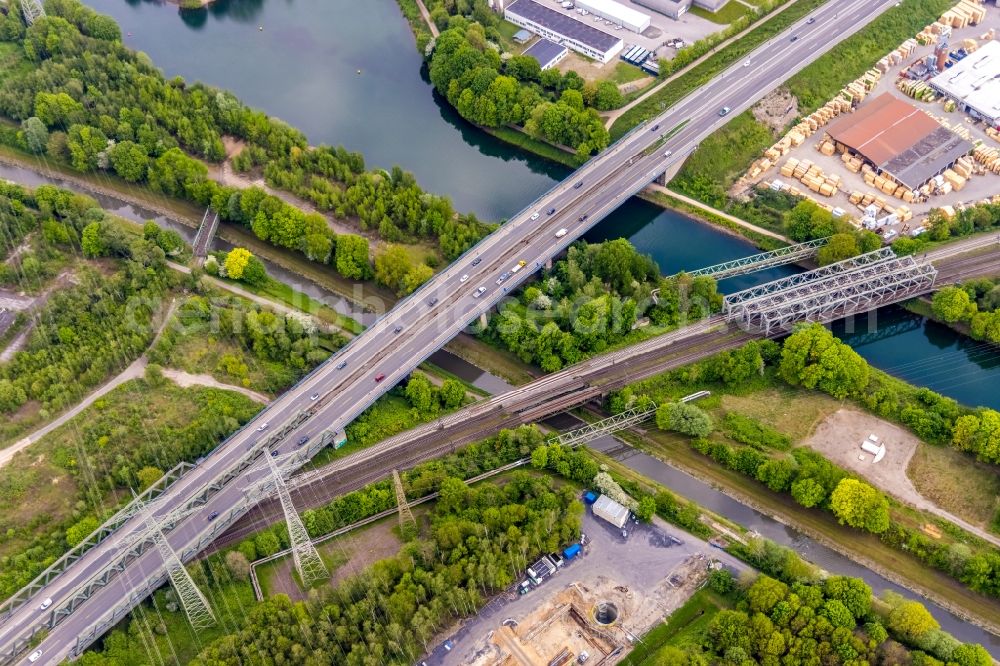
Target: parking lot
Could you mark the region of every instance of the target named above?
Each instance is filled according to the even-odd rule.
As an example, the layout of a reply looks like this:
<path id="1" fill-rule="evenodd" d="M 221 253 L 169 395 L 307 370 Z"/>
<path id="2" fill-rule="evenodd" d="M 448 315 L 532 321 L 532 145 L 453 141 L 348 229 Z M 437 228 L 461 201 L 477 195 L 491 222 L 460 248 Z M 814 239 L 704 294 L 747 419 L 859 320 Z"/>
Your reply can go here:
<path id="1" fill-rule="evenodd" d="M 477 615 L 439 638 L 438 643 L 426 661 L 427 666 L 493 663 L 499 652 L 493 637 L 503 624 L 517 626 L 571 588 L 599 596 L 610 590 L 622 597 L 623 613 L 618 626 L 628 634 L 641 635 L 680 604 L 690 591 L 681 592 L 678 573 L 696 566 L 702 570 L 712 558 L 721 560 L 729 569 L 744 570 L 745 565 L 704 542 L 658 520 L 651 525 L 628 522 L 628 538 L 622 536 L 622 531 L 594 516 L 588 506 L 581 526 L 587 540 L 582 553 L 568 562 L 555 574 L 522 597 L 515 592 L 520 579 L 506 592 L 497 596 Z M 447 639 L 452 647 L 448 651 L 444 646 Z"/>

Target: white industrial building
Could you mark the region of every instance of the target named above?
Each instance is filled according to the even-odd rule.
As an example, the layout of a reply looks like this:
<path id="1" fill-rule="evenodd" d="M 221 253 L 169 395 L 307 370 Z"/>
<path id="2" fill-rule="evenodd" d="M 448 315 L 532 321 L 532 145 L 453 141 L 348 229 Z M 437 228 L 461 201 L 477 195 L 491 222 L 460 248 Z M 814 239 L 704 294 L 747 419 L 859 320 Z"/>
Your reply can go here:
<path id="1" fill-rule="evenodd" d="M 550 41 L 564 46 L 602 63 L 610 62 L 624 46 L 622 39 L 574 18 L 544 6 L 532 0 L 516 0 L 504 9 L 505 19 Z"/>
<path id="2" fill-rule="evenodd" d="M 575 0 L 575 7 L 579 10 L 581 9 L 621 26 L 636 33 L 641 33 L 650 26 L 650 16 L 613 0 Z"/>
<path id="3" fill-rule="evenodd" d="M 978 119 L 982 119 L 994 127 L 1000 128 L 1000 44 L 996 41 L 988 41 L 975 51 L 931 79 L 929 83 L 932 88 L 941 94 L 955 101 L 959 109 Z"/>
<path id="4" fill-rule="evenodd" d="M 626 524 L 629 518 L 629 509 L 621 504 L 602 494 L 593 504 L 593 511 L 595 515 L 602 518 L 620 529 Z"/>
<path id="5" fill-rule="evenodd" d="M 678 20 L 683 14 L 689 10 L 692 5 L 705 9 L 714 13 L 723 7 L 730 0 L 634 0 L 635 4 L 645 7 L 673 19 Z"/>

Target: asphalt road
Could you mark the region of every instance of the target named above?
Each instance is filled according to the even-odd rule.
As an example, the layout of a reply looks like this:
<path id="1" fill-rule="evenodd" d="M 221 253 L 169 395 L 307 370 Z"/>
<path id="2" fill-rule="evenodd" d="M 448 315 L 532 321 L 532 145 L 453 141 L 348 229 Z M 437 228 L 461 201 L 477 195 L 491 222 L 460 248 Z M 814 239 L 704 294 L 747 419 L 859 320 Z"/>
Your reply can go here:
<path id="1" fill-rule="evenodd" d="M 893 4 L 893 0 L 836 0 L 813 12 L 814 23 L 801 22 L 753 53 L 747 66 L 738 63 L 658 117 L 626 136 L 578 170 L 392 310 L 330 360 L 272 404 L 171 487 L 149 511 L 155 519 L 185 506 L 189 512 L 177 514 L 164 538 L 184 561 L 192 557 L 246 510 L 245 494 L 268 477 L 268 466 L 258 459 L 263 439 L 294 419 L 296 423 L 274 447 L 284 468 L 292 470 L 304 463 L 323 431 L 339 432 L 382 394 L 478 316 L 503 299 L 504 295 L 636 192 L 693 151 L 697 143 L 728 120 L 718 114 L 724 105 L 735 115 Z M 85 554 L 0 624 L 0 653 L 8 655 L 20 648 L 33 631 L 51 626 L 38 647 L 42 654 L 35 664 L 56 663 L 85 646 L 96 628 L 99 635 L 120 617 L 111 615 L 127 598 L 134 606 L 162 581 L 163 559 L 155 548 L 145 550 L 86 599 L 75 593 L 122 559 L 129 550 L 129 539 L 144 531 L 144 521 L 137 517 Z M 500 284 L 497 279 L 520 262 L 525 266 Z M 54 602 L 43 612 L 38 604 L 48 597 Z M 212 484 L 217 485 L 207 497 L 198 497 Z M 301 437 L 309 437 L 309 446 L 297 446 Z M 73 603 L 72 613 L 61 613 Z"/>

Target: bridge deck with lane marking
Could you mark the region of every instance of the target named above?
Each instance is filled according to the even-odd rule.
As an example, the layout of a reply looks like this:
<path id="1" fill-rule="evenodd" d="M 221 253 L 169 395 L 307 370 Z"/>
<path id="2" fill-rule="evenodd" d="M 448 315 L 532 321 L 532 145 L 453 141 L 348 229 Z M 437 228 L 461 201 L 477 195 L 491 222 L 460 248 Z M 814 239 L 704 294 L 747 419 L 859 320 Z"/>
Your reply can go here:
<path id="1" fill-rule="evenodd" d="M 295 423 L 287 427 L 296 437 L 286 436 L 275 444 L 280 453 L 294 453 L 297 436 L 310 436 L 310 444 L 290 466 L 302 465 L 315 452 L 324 432 L 337 432 L 463 328 L 614 209 L 692 151 L 699 141 L 727 121 L 716 113 L 724 105 L 738 113 L 893 4 L 892 0 L 838 0 L 813 12 L 814 24 L 800 23 L 753 54 L 754 68 L 746 69 L 739 63 L 647 124 L 631 132 L 551 190 L 403 302 L 299 384 L 271 404 L 257 419 L 225 442 L 173 486 L 153 513 L 160 517 L 175 504 L 200 503 L 202 510 L 178 522 L 166 535 L 167 541 L 185 560 L 193 557 L 250 507 L 241 490 L 269 473 L 259 465 L 245 466 L 249 447 L 257 457 L 269 424 Z M 41 665 L 76 655 L 114 621 L 123 605 L 132 606 L 147 594 L 151 583 L 162 578 L 163 563 L 156 550 L 146 550 L 87 599 L 52 628 L 48 626 L 76 591 L 107 570 L 116 558 L 113 538 L 92 549 L 35 597 L 52 597 L 53 611 L 40 614 L 34 602 L 23 605 L 0 626 L 0 645 L 5 656 L 15 654 L 38 629 L 50 628 L 38 648 L 42 650 Z M 666 131 L 683 124 L 663 145 L 672 149 L 672 157 L 664 157 L 658 150 L 643 154 Z M 523 260 L 526 268 L 497 285 L 497 277 Z M 122 539 L 140 529 L 134 522 L 121 527 Z M 310 405 L 309 395 L 318 392 L 324 396 L 319 406 Z M 213 522 L 206 519 L 213 510 L 226 513 Z M 473 298 L 472 292 L 481 286 L 487 289 L 482 298 Z M 568 228 L 566 237 L 555 238 L 556 229 Z M 463 284 L 457 278 L 466 272 L 472 277 Z M 529 217 L 539 210 L 538 221 Z"/>

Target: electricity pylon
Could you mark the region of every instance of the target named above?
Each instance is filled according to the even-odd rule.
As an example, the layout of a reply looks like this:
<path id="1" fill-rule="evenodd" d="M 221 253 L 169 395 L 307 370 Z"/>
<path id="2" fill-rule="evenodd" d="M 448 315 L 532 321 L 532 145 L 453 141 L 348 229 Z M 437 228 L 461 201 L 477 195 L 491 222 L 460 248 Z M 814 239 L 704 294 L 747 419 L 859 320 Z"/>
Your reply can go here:
<path id="1" fill-rule="evenodd" d="M 45 15 L 44 9 L 40 0 L 21 0 L 20 5 L 25 22 L 30 26 L 39 18 Z"/>
<path id="2" fill-rule="evenodd" d="M 283 472 L 279 470 L 274 460 L 269 454 L 265 454 L 275 486 L 286 520 L 294 563 L 304 586 L 308 588 L 314 583 L 325 580 L 329 577 L 329 573 L 294 506 L 287 487 Z"/>
<path id="3" fill-rule="evenodd" d="M 161 529 L 161 524 L 152 515 L 147 506 L 143 506 L 142 511 L 147 526 L 148 538 L 151 538 L 159 551 L 167 571 L 169 579 L 192 626 L 199 631 L 214 625 L 216 621 L 205 597 L 196 585 L 176 553 L 167 541 Z"/>
<path id="4" fill-rule="evenodd" d="M 413 516 L 403 488 L 401 479 L 397 469 L 392 471 L 396 499 L 399 511 L 399 521 L 401 533 L 405 534 L 407 524 L 416 527 L 415 520 Z"/>

